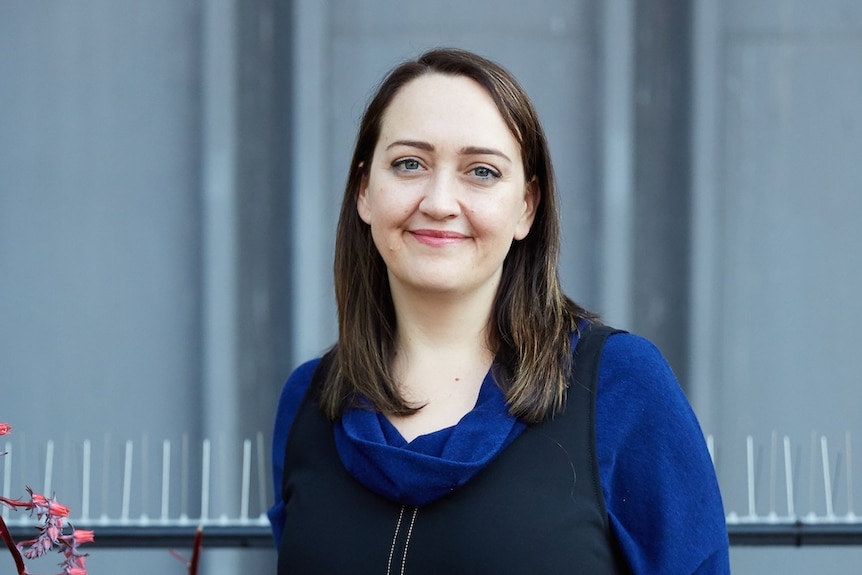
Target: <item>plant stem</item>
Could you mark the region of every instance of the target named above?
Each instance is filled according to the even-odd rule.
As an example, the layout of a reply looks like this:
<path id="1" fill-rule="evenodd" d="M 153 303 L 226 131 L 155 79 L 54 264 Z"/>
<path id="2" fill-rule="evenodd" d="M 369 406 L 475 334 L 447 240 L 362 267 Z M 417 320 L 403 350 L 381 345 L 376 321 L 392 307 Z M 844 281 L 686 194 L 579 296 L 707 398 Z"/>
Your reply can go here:
<path id="1" fill-rule="evenodd" d="M 200 556 L 202 547 L 203 535 L 203 526 L 198 526 L 196 531 L 192 555 L 189 565 L 189 575 L 197 575 Z"/>
<path id="2" fill-rule="evenodd" d="M 24 561 L 6 524 L 1 515 L 0 517 L 0 533 L 14 559 L 17 569 L 19 575 L 27 575 L 26 568 Z"/>

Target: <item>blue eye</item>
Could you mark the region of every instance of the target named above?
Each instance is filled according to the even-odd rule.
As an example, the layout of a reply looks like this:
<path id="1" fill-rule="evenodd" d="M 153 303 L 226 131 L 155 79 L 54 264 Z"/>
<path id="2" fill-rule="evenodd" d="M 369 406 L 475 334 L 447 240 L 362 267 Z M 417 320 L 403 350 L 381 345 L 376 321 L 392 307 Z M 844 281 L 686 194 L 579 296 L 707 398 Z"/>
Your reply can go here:
<path id="1" fill-rule="evenodd" d="M 409 158 L 398 160 L 392 163 L 392 167 L 393 167 L 402 171 L 416 171 L 420 169 L 421 165 L 419 161 L 415 159 Z"/>
<path id="2" fill-rule="evenodd" d="M 471 172 L 473 175 L 481 179 L 486 180 L 496 179 L 501 177 L 501 173 L 487 166 L 479 166 L 472 169 Z"/>

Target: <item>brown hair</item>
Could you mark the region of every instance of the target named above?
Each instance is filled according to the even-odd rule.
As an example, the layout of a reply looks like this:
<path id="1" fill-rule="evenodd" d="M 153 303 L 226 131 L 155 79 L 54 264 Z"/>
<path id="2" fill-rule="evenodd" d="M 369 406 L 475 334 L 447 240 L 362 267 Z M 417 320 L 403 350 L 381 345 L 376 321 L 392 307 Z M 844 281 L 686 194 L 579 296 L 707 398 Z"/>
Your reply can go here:
<path id="1" fill-rule="evenodd" d="M 357 199 L 364 173 L 370 167 L 385 111 L 399 90 L 417 77 L 432 73 L 468 77 L 483 86 L 493 99 L 502 117 L 520 145 L 526 181 L 537 180 L 541 200 L 529 235 L 513 243 L 503 265 L 502 277 L 493 307 L 488 344 L 496 353 L 493 376 L 506 396 L 511 414 L 529 422 L 538 422 L 562 410 L 571 364 L 570 333 L 581 319 L 596 319 L 563 294 L 558 275 L 560 232 L 554 176 L 546 138 L 532 103 L 514 78 L 498 64 L 469 52 L 455 49 L 435 49 L 398 66 L 388 74 L 369 103 L 361 121 L 345 191 L 336 236 L 334 274 L 340 336 L 334 350 L 333 363 L 319 397 L 322 410 L 331 418 L 338 418 L 346 407 L 361 406 L 387 413 L 407 414 L 415 410 L 400 394 L 390 370 L 397 325 L 385 265 L 374 244 L 369 227 L 357 214 Z"/>

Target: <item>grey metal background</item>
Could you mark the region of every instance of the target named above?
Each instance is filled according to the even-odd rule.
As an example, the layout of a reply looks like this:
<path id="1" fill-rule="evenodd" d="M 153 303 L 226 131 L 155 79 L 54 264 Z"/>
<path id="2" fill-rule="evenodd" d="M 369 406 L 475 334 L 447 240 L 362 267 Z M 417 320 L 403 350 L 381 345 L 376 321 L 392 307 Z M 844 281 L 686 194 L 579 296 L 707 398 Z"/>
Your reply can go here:
<path id="1" fill-rule="evenodd" d="M 356 125 L 372 88 L 390 66 L 433 45 L 457 45 L 484 53 L 509 67 L 532 95 L 548 130 L 564 203 L 564 284 L 574 298 L 604 314 L 609 322 L 653 338 L 669 356 L 707 432 L 716 436 L 718 468 L 728 511 L 747 513 L 745 436 L 757 438 L 758 514 L 769 513 L 770 434 L 790 435 L 799 457 L 797 508 L 823 513 L 822 478 L 810 474 L 812 431 L 829 439 L 836 473 L 835 512 L 847 511 L 844 432 L 850 430 L 862 455 L 862 358 L 854 337 L 862 306 L 862 42 L 862 6 L 854 0 L 789 0 L 661 2 L 541 0 L 400 2 L 392 0 L 190 0 L 53 2 L 0 0 L 0 419 L 15 425 L 15 488 L 41 484 L 47 438 L 59 446 L 53 486 L 61 496 L 78 492 L 80 442 L 93 439 L 99 478 L 106 433 L 111 436 L 108 463 L 115 470 L 125 440 L 148 445 L 153 470 L 161 439 L 210 437 L 232 455 L 242 439 L 269 429 L 280 384 L 294 365 L 329 346 L 335 333 L 330 271 L 333 230 Z M 734 573 L 857 573 L 862 549 L 732 549 Z M 97 550 L 90 562 L 92 573 L 181 572 L 182 566 L 160 551 Z M 206 573 L 273 572 L 274 552 L 213 550 L 207 553 Z M 223 471 L 214 480 L 211 514 L 236 513 L 236 477 Z M 114 472 L 93 503 L 93 513 L 118 513 L 119 474 Z M 134 514 L 158 501 L 157 473 L 135 486 Z M 237 458 L 227 454 L 220 465 L 233 469 Z"/>

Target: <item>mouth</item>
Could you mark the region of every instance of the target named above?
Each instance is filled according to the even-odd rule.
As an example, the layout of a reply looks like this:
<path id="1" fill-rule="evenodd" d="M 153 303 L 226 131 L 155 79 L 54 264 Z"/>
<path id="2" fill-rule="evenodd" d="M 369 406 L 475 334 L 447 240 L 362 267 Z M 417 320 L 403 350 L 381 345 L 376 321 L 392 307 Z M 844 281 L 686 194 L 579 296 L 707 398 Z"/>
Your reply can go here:
<path id="1" fill-rule="evenodd" d="M 460 242 L 468 238 L 468 236 L 457 232 L 441 230 L 425 229 L 420 229 L 416 230 L 410 230 L 409 233 L 418 241 L 423 244 L 436 246 L 443 245 L 448 245 Z"/>

